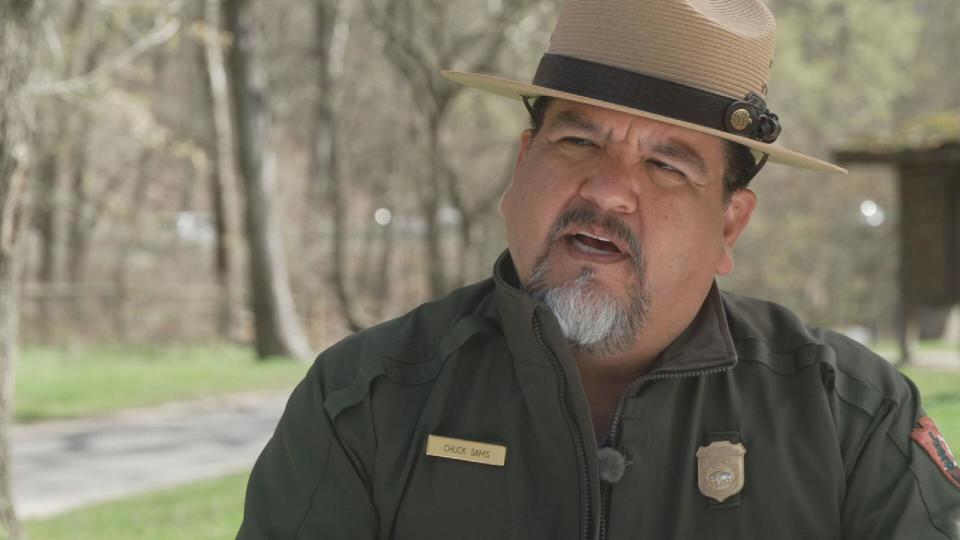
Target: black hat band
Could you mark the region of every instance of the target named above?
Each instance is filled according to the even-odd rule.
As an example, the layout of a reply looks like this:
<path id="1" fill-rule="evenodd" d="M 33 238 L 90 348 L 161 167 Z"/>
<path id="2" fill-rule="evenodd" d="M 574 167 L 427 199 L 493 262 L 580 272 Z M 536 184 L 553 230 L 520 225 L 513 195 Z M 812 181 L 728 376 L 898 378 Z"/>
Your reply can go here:
<path id="1" fill-rule="evenodd" d="M 535 85 L 623 106 L 768 143 L 774 142 L 782 130 L 777 116 L 767 110 L 764 100 L 752 92 L 741 101 L 677 83 L 590 61 L 548 53 L 542 57 L 533 81 Z"/>

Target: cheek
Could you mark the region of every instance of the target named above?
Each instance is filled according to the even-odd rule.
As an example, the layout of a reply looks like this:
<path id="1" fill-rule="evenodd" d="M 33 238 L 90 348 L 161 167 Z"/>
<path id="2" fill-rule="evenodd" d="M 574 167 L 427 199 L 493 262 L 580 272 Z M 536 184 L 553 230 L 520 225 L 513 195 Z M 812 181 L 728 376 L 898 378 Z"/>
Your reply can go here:
<path id="1" fill-rule="evenodd" d="M 654 222 L 644 220 L 643 227 L 647 233 L 642 237 L 648 257 L 648 266 L 651 272 L 669 275 L 682 275 L 687 276 L 701 272 L 705 268 L 712 268 L 714 263 L 723 251 L 723 220 L 715 208 L 708 208 L 698 205 L 680 205 L 670 204 L 664 201 L 654 201 L 653 210 L 644 215 L 654 216 Z"/>
<path id="2" fill-rule="evenodd" d="M 534 244 L 536 224 L 535 212 L 530 207 L 529 203 L 530 197 L 528 192 L 516 184 L 512 184 L 503 195 L 500 205 L 500 209 L 504 219 L 507 244 L 519 273 L 523 277 L 527 274 L 528 258 L 530 252 L 535 252 L 536 248 Z"/>

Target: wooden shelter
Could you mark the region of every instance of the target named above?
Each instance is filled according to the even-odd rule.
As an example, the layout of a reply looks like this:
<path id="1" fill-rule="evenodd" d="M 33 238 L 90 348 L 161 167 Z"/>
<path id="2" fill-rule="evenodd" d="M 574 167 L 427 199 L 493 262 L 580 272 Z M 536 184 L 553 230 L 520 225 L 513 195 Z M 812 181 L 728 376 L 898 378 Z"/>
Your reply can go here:
<path id="1" fill-rule="evenodd" d="M 948 308 L 960 304 L 960 110 L 941 113 L 917 119 L 896 133 L 860 141 L 834 153 L 836 160 L 852 167 L 858 164 L 888 164 L 896 169 L 900 204 L 899 236 L 901 240 L 899 282 L 901 360 L 908 363 L 913 355 L 913 346 L 919 338 L 918 314 L 925 308 Z"/>

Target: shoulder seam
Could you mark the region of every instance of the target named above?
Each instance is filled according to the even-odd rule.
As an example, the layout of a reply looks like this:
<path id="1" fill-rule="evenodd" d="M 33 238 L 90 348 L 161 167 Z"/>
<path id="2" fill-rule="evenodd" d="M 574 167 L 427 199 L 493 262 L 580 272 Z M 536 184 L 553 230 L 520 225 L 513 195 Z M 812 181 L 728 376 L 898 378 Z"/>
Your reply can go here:
<path id="1" fill-rule="evenodd" d="M 368 394 L 372 382 L 382 376 L 400 384 L 411 385 L 421 384 L 435 379 L 451 354 L 461 347 L 474 336 L 487 331 L 498 331 L 497 325 L 487 316 L 471 315 L 459 320 L 452 329 L 438 344 L 434 353 L 425 363 L 407 364 L 381 356 L 377 356 L 361 359 L 362 365 L 351 384 L 332 393 L 324 400 L 324 408 L 333 423 L 342 411 L 360 402 Z"/>

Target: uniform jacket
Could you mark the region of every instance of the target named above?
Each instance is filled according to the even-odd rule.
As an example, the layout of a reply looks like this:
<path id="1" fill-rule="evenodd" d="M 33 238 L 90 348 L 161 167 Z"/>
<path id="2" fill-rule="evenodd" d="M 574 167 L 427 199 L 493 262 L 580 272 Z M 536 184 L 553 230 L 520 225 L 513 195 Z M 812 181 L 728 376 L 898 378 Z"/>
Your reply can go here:
<path id="1" fill-rule="evenodd" d="M 694 322 L 659 357 L 649 372 L 626 389 L 607 444 L 625 459 L 626 467 L 617 483 L 600 480 L 596 437 L 576 366 L 555 318 L 547 308 L 519 290 L 511 259 L 505 253 L 495 267 L 494 277 L 348 338 L 322 353 L 293 393 L 276 430 L 254 467 L 249 484 L 239 539 L 597 539 L 960 539 L 960 473 L 932 425 L 926 423 L 915 386 L 868 349 L 835 333 L 808 328 L 781 306 L 711 290 Z M 698 450 L 720 440 L 743 445 L 742 491 L 720 502 L 703 495 L 698 478 Z M 502 466 L 426 454 L 430 434 L 492 445 L 507 452 Z M 467 442 L 465 448 L 447 447 L 448 452 L 477 452 L 480 447 Z"/>

